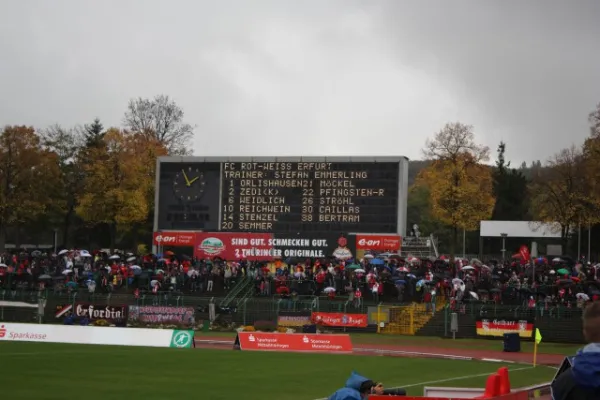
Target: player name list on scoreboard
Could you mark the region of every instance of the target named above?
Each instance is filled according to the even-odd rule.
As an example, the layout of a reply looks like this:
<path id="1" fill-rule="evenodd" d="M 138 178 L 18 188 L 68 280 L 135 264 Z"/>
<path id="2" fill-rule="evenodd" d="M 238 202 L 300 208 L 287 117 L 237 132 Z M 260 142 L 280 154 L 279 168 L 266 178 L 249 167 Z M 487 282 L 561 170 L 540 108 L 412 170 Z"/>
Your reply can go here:
<path id="1" fill-rule="evenodd" d="M 267 231 L 288 230 L 299 230 L 318 225 L 331 225 L 337 228 L 350 230 L 365 224 L 387 223 L 391 220 L 395 220 L 397 213 L 398 186 L 397 167 L 388 163 L 369 164 L 319 162 L 231 162 L 221 164 L 221 190 L 222 194 L 221 230 Z"/>

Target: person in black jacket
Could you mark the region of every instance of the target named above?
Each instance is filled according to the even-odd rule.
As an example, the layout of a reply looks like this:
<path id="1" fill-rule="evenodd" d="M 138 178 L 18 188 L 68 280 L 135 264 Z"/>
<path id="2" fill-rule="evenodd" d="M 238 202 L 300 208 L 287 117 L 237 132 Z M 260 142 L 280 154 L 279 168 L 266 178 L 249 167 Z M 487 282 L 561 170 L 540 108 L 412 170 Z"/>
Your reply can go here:
<path id="1" fill-rule="evenodd" d="M 572 367 L 558 376 L 552 384 L 551 388 L 552 392 L 552 400 L 596 400 L 600 399 L 600 302 L 593 302 L 585 308 L 583 315 L 583 333 L 586 340 L 589 344 L 577 353 L 572 362 Z"/>

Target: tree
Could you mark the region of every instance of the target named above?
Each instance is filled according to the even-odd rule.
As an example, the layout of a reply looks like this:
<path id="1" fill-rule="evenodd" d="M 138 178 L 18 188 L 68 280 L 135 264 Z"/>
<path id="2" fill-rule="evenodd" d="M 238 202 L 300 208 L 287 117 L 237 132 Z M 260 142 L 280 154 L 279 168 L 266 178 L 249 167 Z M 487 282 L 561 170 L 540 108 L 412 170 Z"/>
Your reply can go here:
<path id="1" fill-rule="evenodd" d="M 53 211 L 51 214 L 56 217 L 53 222 L 55 226 L 61 226 L 63 235 L 62 244 L 70 246 L 69 240 L 74 221 L 75 214 L 75 208 L 77 204 L 79 194 L 81 193 L 83 181 L 82 161 L 80 156 L 83 146 L 87 143 L 88 137 L 84 136 L 74 129 L 65 129 L 57 125 L 53 125 L 42 132 L 41 137 L 43 146 L 50 151 L 56 153 L 59 170 L 59 180 L 56 185 L 58 189 Z"/>
<path id="2" fill-rule="evenodd" d="M 502 141 L 497 148 L 498 157 L 493 174 L 493 178 L 494 196 L 496 200 L 492 217 L 493 220 L 516 221 L 527 220 L 527 215 L 529 210 L 528 199 L 528 183 L 526 178 L 521 171 L 514 169 L 510 167 L 510 162 L 506 162 L 505 157 L 506 145 Z"/>
<path id="3" fill-rule="evenodd" d="M 55 153 L 42 147 L 40 138 L 32 127 L 20 126 L 6 126 L 0 136 L 0 250 L 4 250 L 7 226 L 14 226 L 18 227 L 24 223 L 32 220 L 47 211 L 56 200 L 56 190 L 59 177 L 58 157 Z"/>
<path id="4" fill-rule="evenodd" d="M 148 194 L 153 191 L 154 179 L 153 169 L 156 163 L 156 154 L 161 154 L 161 145 L 154 141 L 147 139 L 143 134 L 132 134 L 115 129 L 109 129 L 102 140 L 102 146 L 88 149 L 88 158 L 83 168 L 85 173 L 84 190 L 76 210 L 77 214 L 85 221 L 92 225 L 106 224 L 109 228 L 111 251 L 115 246 L 117 231 L 131 229 L 133 225 L 142 223 L 146 220 L 151 208 L 151 198 Z"/>
<path id="5" fill-rule="evenodd" d="M 546 168 L 538 170 L 530 187 L 532 214 L 539 220 L 543 222 L 554 222 L 559 224 L 561 228 L 561 235 L 565 245 L 568 241 L 571 231 L 580 224 L 596 222 L 599 209 L 598 200 L 594 198 L 590 186 L 594 180 L 589 181 L 586 172 L 584 153 L 579 148 L 573 146 L 562 150 L 548 161 Z"/>
<path id="6" fill-rule="evenodd" d="M 84 125 L 83 132 L 86 147 L 96 147 L 101 145 L 105 133 L 104 128 L 102 124 L 99 119 L 100 118 L 95 118 L 93 122 L 89 124 Z"/>
<path id="7" fill-rule="evenodd" d="M 189 147 L 193 138 L 193 127 L 189 124 L 184 122 L 184 112 L 176 103 L 167 96 L 163 95 L 158 95 L 153 100 L 141 98 L 130 100 L 127 111 L 124 118 L 124 125 L 129 131 L 143 134 L 146 138 L 155 140 L 162 144 L 168 150 L 169 154 L 180 155 L 192 154 Z"/>
<path id="8" fill-rule="evenodd" d="M 447 124 L 432 140 L 427 140 L 424 152 L 425 157 L 434 160 L 432 164 L 420 172 L 415 185 L 428 187 L 433 216 L 443 223 L 451 227 L 452 231 L 452 238 L 450 246 L 452 261 L 454 258 L 459 229 L 476 230 L 481 220 L 490 219 L 495 202 L 493 192 L 491 169 L 481 163 L 489 159 L 489 148 L 475 144 L 473 127 L 457 123 Z"/>

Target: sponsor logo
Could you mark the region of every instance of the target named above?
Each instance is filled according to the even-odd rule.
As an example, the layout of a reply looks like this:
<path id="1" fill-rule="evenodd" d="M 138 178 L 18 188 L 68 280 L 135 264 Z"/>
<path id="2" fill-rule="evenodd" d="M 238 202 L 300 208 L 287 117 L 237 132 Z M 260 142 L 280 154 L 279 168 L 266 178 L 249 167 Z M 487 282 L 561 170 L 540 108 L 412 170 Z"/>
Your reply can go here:
<path id="1" fill-rule="evenodd" d="M 176 243 L 177 238 L 175 236 L 157 235 L 155 239 L 157 243 L 166 243 L 164 244 L 172 243 Z"/>
<path id="2" fill-rule="evenodd" d="M 361 246 L 368 246 L 366 247 L 373 246 L 378 246 L 381 244 L 381 240 L 368 240 L 364 238 L 358 241 L 358 244 Z"/>
<path id="3" fill-rule="evenodd" d="M 219 239 L 214 237 L 210 237 L 203 240 L 201 244 L 199 245 L 199 249 L 210 255 L 217 255 L 221 253 L 225 250 L 225 246 L 223 242 Z"/>
<path id="4" fill-rule="evenodd" d="M 248 336 L 248 340 L 251 342 L 255 342 L 256 338 L 255 340 L 254 334 L 253 336 L 252 334 Z"/>
<path id="5" fill-rule="evenodd" d="M 180 348 L 189 348 L 191 345 L 193 339 L 192 334 L 188 331 L 180 331 L 174 330 L 171 342 L 171 347 Z"/>
<path id="6" fill-rule="evenodd" d="M 0 328 L 0 338 L 4 338 L 6 336 L 7 330 L 4 325 L 1 325 Z"/>
<path id="7" fill-rule="evenodd" d="M 239 343 L 241 350 L 286 351 L 335 352 L 352 352 L 352 344 L 349 335 L 311 334 L 293 334 L 271 333 L 262 333 L 258 332 L 254 333 L 239 332 L 235 343 Z"/>

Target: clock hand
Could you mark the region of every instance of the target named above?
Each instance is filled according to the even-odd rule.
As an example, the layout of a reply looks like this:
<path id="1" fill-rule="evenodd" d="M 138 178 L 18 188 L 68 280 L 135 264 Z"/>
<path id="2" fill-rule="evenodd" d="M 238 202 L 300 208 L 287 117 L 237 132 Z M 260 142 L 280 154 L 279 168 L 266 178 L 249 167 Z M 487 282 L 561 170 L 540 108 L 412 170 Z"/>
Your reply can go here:
<path id="1" fill-rule="evenodd" d="M 198 177 L 197 177 L 193 179 L 188 182 L 188 186 L 192 184 L 194 182 L 200 178 Z"/>
<path id="2" fill-rule="evenodd" d="M 186 182 L 186 186 L 190 186 L 191 184 L 191 183 L 188 178 L 184 170 L 182 168 L 182 173 Z"/>

